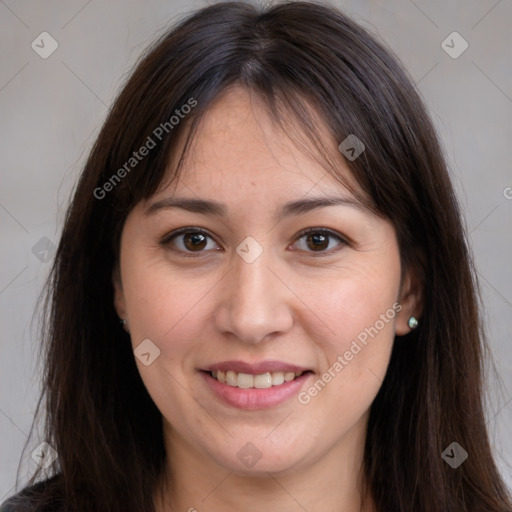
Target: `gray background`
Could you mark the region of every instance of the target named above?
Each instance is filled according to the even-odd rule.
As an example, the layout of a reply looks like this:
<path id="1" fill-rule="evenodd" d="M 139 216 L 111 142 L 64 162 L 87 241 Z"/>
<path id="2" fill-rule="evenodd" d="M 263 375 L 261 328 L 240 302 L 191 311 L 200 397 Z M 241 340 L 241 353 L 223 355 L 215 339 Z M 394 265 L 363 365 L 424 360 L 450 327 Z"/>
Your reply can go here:
<path id="1" fill-rule="evenodd" d="M 0 323 L 2 330 L 0 361 L 0 502 L 12 492 L 21 451 L 29 432 L 38 393 L 40 369 L 33 353 L 39 342 L 37 322 L 31 323 L 36 300 L 49 268 L 44 250 L 57 241 L 70 192 L 115 94 L 142 50 L 170 23 L 208 2 L 167 0 L 137 1 L 24 1 L 0 0 L 0 124 L 1 164 L 0 219 L 2 238 L 2 261 L 0 267 Z M 512 487 L 512 276 L 512 187 L 511 153 L 512 133 L 512 0 L 393 0 L 389 1 L 339 0 L 334 2 L 383 39 L 399 56 L 421 91 L 441 136 L 462 206 L 482 286 L 489 336 L 500 377 L 492 380 L 488 397 L 488 424 L 497 459 L 508 485 Z M 440 44 L 454 31 L 458 31 L 470 46 L 456 60 L 447 54 Z M 47 59 L 41 58 L 30 45 L 45 30 L 58 42 L 58 49 Z M 22 482 L 35 466 L 29 453 L 43 440 L 36 436 L 27 450 L 21 473 Z"/>

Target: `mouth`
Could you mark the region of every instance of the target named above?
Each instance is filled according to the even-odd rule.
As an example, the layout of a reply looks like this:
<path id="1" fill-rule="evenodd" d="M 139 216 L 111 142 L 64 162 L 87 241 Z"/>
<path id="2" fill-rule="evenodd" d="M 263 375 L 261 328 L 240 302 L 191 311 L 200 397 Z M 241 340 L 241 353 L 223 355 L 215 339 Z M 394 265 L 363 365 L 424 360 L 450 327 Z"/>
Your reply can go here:
<path id="1" fill-rule="evenodd" d="M 247 373 L 239 373 L 232 370 L 225 371 L 221 370 L 214 370 L 207 373 L 221 384 L 226 384 L 233 387 L 237 387 L 241 389 L 267 389 L 273 387 L 280 386 L 286 382 L 293 381 L 305 373 L 311 373 L 310 370 L 297 372 L 284 371 L 267 372 L 255 375 Z"/>
<path id="2" fill-rule="evenodd" d="M 237 361 L 225 361 L 200 370 L 207 388 L 224 404 L 241 409 L 252 410 L 258 410 L 270 408 L 286 402 L 299 392 L 304 386 L 314 372 L 308 369 L 278 361 L 270 361 L 253 364 Z"/>

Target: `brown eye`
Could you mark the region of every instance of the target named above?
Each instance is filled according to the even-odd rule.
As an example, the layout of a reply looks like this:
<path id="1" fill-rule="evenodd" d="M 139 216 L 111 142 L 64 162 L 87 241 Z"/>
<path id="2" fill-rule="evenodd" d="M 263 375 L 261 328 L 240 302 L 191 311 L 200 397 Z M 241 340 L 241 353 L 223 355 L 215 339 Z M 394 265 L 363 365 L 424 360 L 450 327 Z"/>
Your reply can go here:
<path id="1" fill-rule="evenodd" d="M 311 234 L 306 236 L 306 243 L 308 247 L 314 251 L 319 250 L 324 250 L 328 247 L 329 243 L 329 237 L 319 233 L 315 234 Z"/>
<path id="2" fill-rule="evenodd" d="M 339 235 L 330 231 L 311 228 L 302 233 L 297 240 L 296 244 L 298 245 L 299 250 L 311 253 L 319 253 L 312 255 L 327 255 L 337 251 L 349 243 Z"/>
<path id="3" fill-rule="evenodd" d="M 160 244 L 165 247 L 184 256 L 198 256 L 210 250 L 218 250 L 220 249 L 209 234 L 201 230 L 189 228 L 185 228 L 173 232 L 166 236 L 161 240 Z"/>
<path id="4" fill-rule="evenodd" d="M 207 238 L 204 234 L 200 233 L 188 233 L 183 236 L 183 243 L 185 247 L 189 250 L 194 251 L 203 249 L 206 245 Z"/>

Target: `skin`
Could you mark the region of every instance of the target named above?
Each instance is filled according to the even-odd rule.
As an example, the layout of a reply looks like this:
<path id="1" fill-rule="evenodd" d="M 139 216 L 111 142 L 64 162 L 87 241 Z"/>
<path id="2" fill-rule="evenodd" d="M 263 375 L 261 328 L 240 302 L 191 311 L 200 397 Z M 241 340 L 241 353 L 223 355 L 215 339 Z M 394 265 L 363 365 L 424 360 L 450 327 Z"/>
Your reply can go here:
<path id="1" fill-rule="evenodd" d="M 144 339 L 151 339 L 161 354 L 149 367 L 136 360 L 143 382 L 163 416 L 167 466 L 161 480 L 167 497 L 163 502 L 154 494 L 157 511 L 295 511 L 358 511 L 363 501 L 370 511 L 374 504 L 360 495 L 361 467 L 369 410 L 385 375 L 395 335 L 408 334 L 407 320 L 412 314 L 418 318 L 421 291 L 412 272 L 407 271 L 400 288 L 400 255 L 394 227 L 389 221 L 348 205 L 327 206 L 275 222 L 271 213 L 286 202 L 313 196 L 354 197 L 313 159 L 303 154 L 271 120 L 257 97 L 236 86 L 216 100 L 201 123 L 178 181 L 162 187 L 153 197 L 131 210 L 122 232 L 119 270 L 114 277 L 116 311 L 127 320 L 134 350 Z M 279 360 L 309 368 L 314 372 L 301 389 L 306 390 L 346 352 L 358 334 L 371 326 L 398 301 L 402 308 L 308 404 L 301 404 L 296 396 L 268 410 L 243 411 L 218 401 L 197 370 L 215 362 L 236 359 L 247 361 Z M 192 197 L 219 201 L 227 206 L 226 218 L 169 208 L 145 214 L 150 205 L 169 197 Z M 181 227 L 201 228 L 211 233 L 199 251 L 181 235 L 162 245 L 161 238 Z M 248 235 L 254 238 L 264 251 L 253 263 L 246 263 L 235 250 Z M 299 231 L 308 228 L 328 229 L 351 241 L 347 245 L 333 235 L 319 248 Z M 261 459 L 249 469 L 238 459 L 237 452 L 250 441 L 261 452 Z M 355 184 L 348 168 L 338 156 L 340 173 Z"/>

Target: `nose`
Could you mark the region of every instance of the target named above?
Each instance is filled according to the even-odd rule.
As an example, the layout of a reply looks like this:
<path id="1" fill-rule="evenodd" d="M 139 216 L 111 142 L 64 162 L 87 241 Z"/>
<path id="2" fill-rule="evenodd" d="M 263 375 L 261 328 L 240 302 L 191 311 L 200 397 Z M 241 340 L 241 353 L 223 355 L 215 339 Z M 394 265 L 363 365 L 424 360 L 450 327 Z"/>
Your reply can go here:
<path id="1" fill-rule="evenodd" d="M 254 261 L 250 264 L 235 254 L 232 270 L 225 276 L 225 281 L 222 285 L 222 293 L 215 314 L 216 327 L 223 335 L 233 337 L 243 342 L 253 344 L 271 339 L 290 330 L 293 324 L 293 294 L 287 286 L 285 276 L 281 276 L 276 265 L 272 265 L 271 258 L 266 250 Z"/>

